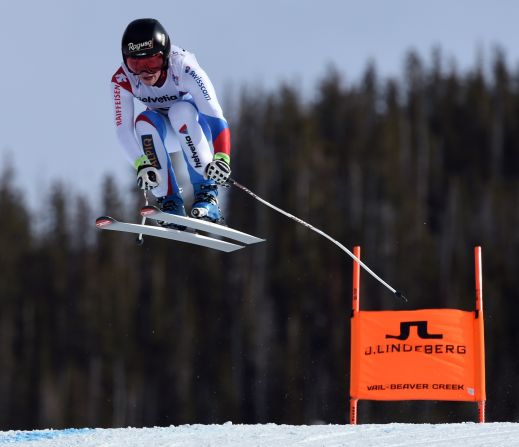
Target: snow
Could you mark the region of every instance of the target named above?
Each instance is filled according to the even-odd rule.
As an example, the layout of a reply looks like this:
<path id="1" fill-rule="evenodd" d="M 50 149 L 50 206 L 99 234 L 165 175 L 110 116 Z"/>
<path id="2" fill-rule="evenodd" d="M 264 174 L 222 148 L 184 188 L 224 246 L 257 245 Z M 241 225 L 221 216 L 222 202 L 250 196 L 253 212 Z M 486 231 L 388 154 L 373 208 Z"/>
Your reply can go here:
<path id="1" fill-rule="evenodd" d="M 32 431 L 12 431 L 0 432 L 0 446 L 11 445 L 18 447 L 135 447 L 139 446 L 168 447 L 288 447 L 292 446 L 305 447 L 374 446 L 387 447 L 422 446 L 432 447 L 519 446 L 519 423 L 491 423 L 483 424 L 471 423 L 434 425 L 430 424 L 370 424 L 353 426 L 349 425 L 324 425 L 298 426 L 267 424 L 263 425 L 234 425 L 229 422 L 222 425 L 190 425 L 148 428 L 96 429 L 42 430 Z"/>

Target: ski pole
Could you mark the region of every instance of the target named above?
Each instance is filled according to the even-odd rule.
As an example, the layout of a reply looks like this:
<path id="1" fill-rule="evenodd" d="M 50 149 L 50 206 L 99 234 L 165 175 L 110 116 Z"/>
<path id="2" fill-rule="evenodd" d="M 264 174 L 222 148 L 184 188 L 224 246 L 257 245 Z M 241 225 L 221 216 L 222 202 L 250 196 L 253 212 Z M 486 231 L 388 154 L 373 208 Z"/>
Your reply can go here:
<path id="1" fill-rule="evenodd" d="M 142 245 L 144 242 L 143 235 L 144 234 L 140 233 L 137 238 L 136 242 L 138 245 Z M 148 199 L 146 193 L 146 191 L 143 191 L 143 193 L 145 200 L 145 206 L 148 206 Z M 144 225 L 146 221 L 146 217 L 147 216 L 143 215 L 141 221 L 141 225 Z"/>
<path id="2" fill-rule="evenodd" d="M 242 185 L 230 177 L 226 182 L 240 189 L 265 205 L 269 207 L 291 219 L 317 233 L 324 237 L 333 243 L 346 253 L 369 273 L 374 278 L 393 293 L 397 297 L 407 302 L 407 298 L 399 291 L 395 289 L 377 275 L 364 263 L 343 245 L 324 232 L 293 215 L 277 207 L 260 197 L 249 189 Z"/>

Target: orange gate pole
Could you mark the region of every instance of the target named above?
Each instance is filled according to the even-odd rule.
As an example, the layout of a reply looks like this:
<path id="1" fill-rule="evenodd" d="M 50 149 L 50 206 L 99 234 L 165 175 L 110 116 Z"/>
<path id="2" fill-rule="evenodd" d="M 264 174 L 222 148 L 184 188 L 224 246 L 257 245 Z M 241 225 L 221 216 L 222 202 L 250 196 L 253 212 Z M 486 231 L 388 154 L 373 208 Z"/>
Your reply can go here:
<path id="1" fill-rule="evenodd" d="M 352 318 L 354 318 L 356 313 L 359 312 L 360 306 L 360 265 L 355 259 L 353 265 L 353 276 L 352 299 Z M 355 425 L 357 424 L 357 415 L 358 399 L 350 397 L 350 424 Z M 353 252 L 356 257 L 360 260 L 360 246 L 355 246 Z M 350 371 L 351 374 L 351 368 Z"/>
<path id="2" fill-rule="evenodd" d="M 475 266 L 476 312 L 476 323 L 477 325 L 476 332 L 478 340 L 478 365 L 476 365 L 476 369 L 478 376 L 478 386 L 482 391 L 482 398 L 478 402 L 478 419 L 480 423 L 484 423 L 485 421 L 486 398 L 485 385 L 485 366 L 484 343 L 484 332 L 483 309 L 483 290 L 482 267 L 482 255 L 480 246 L 474 247 Z"/>

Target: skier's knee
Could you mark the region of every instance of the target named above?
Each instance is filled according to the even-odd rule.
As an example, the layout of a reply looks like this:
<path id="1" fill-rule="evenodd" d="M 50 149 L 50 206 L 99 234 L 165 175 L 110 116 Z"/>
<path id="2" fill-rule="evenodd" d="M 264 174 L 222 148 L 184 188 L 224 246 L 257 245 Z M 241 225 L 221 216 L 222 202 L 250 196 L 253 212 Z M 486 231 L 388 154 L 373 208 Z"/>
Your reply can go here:
<path id="1" fill-rule="evenodd" d="M 179 127 L 186 123 L 193 122 L 197 122 L 198 112 L 195 106 L 189 102 L 185 101 L 176 101 L 170 108 L 168 114 L 170 120 L 175 130 L 178 131 Z"/>
<path id="2" fill-rule="evenodd" d="M 158 112 L 147 110 L 140 113 L 137 117 L 135 121 L 135 126 L 138 133 L 140 133 L 139 130 L 144 126 L 150 125 L 154 127 L 158 132 L 161 138 L 164 138 L 166 130 L 164 121 L 162 116 Z"/>

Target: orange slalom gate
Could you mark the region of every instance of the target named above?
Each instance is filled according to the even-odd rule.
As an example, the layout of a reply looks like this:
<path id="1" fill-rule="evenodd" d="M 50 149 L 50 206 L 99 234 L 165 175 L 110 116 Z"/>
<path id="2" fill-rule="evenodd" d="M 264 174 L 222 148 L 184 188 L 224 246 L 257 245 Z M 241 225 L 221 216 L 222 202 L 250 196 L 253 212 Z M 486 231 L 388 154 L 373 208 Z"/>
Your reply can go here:
<path id="1" fill-rule="evenodd" d="M 482 293 L 481 247 L 475 247 L 476 310 L 471 312 L 454 309 L 428 309 L 408 311 L 360 311 L 360 265 L 354 261 L 353 276 L 353 293 L 351 327 L 350 415 L 350 424 L 357 424 L 357 400 L 438 400 L 478 402 L 479 422 L 485 422 L 485 403 L 486 399 L 485 380 L 484 333 Z M 360 247 L 354 247 L 354 253 L 360 260 Z"/>

